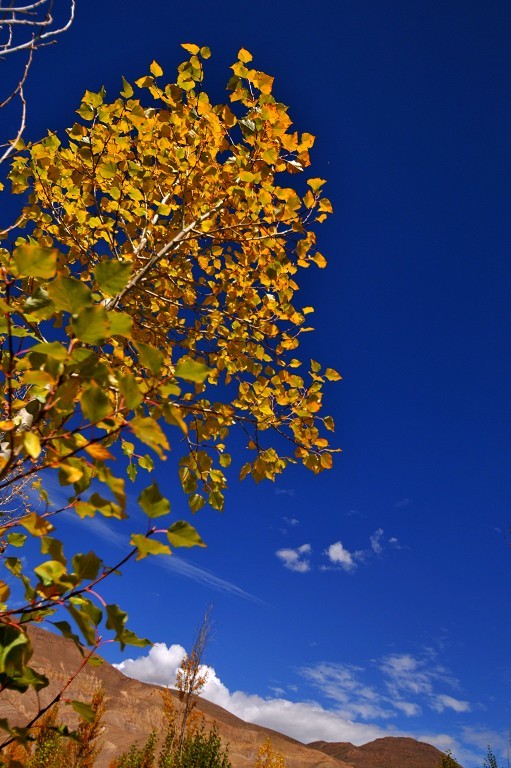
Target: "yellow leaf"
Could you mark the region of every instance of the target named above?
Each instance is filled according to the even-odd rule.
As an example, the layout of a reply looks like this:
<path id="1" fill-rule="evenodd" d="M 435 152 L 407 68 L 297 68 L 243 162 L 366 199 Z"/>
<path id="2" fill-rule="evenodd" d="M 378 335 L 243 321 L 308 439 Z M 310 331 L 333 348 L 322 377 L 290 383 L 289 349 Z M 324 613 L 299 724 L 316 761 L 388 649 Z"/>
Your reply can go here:
<path id="1" fill-rule="evenodd" d="M 251 53 L 242 47 L 238 53 L 238 59 L 244 63 L 248 63 L 248 62 L 252 61 L 253 57 Z"/>
<path id="2" fill-rule="evenodd" d="M 27 530 L 34 536 L 41 537 L 46 535 L 54 529 L 53 525 L 49 521 L 44 518 L 39 516 L 35 513 L 31 513 L 26 515 L 19 520 L 19 524 Z"/>
<path id="3" fill-rule="evenodd" d="M 163 75 L 163 71 L 159 64 L 155 61 L 153 59 L 153 61 L 150 66 L 150 73 L 156 77 L 159 77 Z"/>
<path id="4" fill-rule="evenodd" d="M 41 451 L 41 444 L 38 435 L 34 432 L 25 432 L 23 436 L 23 440 L 25 449 L 28 454 L 34 459 L 35 459 L 40 455 Z"/>
<path id="5" fill-rule="evenodd" d="M 200 51 L 200 47 L 194 44 L 186 43 L 185 44 L 181 44 L 181 47 L 185 50 L 193 55 L 197 55 Z"/>
<path id="6" fill-rule="evenodd" d="M 89 445 L 85 446 L 85 451 L 94 458 L 100 460 L 107 460 L 113 458 L 112 454 L 108 451 L 106 447 L 100 443 L 92 443 Z"/>
<path id="7" fill-rule="evenodd" d="M 10 589 L 8 585 L 4 582 L 0 580 L 0 602 L 5 603 L 7 600 L 10 594 Z"/>

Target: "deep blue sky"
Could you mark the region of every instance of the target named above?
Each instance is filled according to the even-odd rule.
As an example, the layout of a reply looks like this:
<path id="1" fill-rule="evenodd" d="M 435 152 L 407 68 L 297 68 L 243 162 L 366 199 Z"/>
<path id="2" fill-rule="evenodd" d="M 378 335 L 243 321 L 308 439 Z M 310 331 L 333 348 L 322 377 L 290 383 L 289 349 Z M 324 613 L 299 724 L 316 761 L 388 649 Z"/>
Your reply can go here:
<path id="1" fill-rule="evenodd" d="M 275 0 L 241 4 L 226 1 L 186 3 L 79 0 L 75 25 L 58 44 L 39 53 L 27 88 L 30 137 L 71 124 L 83 90 L 105 86 L 114 99 L 122 75 L 131 80 L 145 73 L 154 57 L 170 77 L 182 57 L 179 42 L 194 42 L 212 47 L 205 88 L 219 101 L 239 47 L 252 51 L 255 66 L 275 76 L 275 94 L 288 105 L 298 129 L 316 133 L 312 175 L 326 178 L 336 214 L 320 230 L 321 248 L 330 262 L 326 271 L 310 270 L 302 277 L 303 303 L 315 305 L 314 327 L 303 353 L 341 370 L 345 380 L 328 391 L 328 405 L 337 422 L 337 443 L 344 449 L 333 471 L 318 478 L 294 468 L 273 487 L 233 483 L 224 516 L 204 509 L 195 521 L 210 547 L 185 557 L 188 563 L 209 573 L 193 572 L 198 581 L 146 561 L 109 589 L 130 609 L 134 627 L 159 642 L 189 644 L 205 604 L 215 602 L 216 637 L 207 658 L 230 691 L 243 691 L 233 709 L 246 716 L 242 696 L 252 693 L 260 721 L 304 737 L 367 741 L 383 729 L 424 737 L 452 750 L 468 766 L 489 742 L 504 756 L 511 717 L 509 702 L 511 621 L 509 528 L 511 519 L 510 325 L 511 6 L 506 2 L 378 0 Z M 325 551 L 338 541 L 349 554 L 334 569 Z M 312 721 L 310 700 L 321 706 L 316 735 L 299 728 Z M 276 697 L 296 703 L 289 724 Z M 176 513 L 186 514 L 185 504 L 175 498 Z M 275 552 L 303 548 L 296 556 Z M 255 598 L 237 594 L 231 584 Z"/>

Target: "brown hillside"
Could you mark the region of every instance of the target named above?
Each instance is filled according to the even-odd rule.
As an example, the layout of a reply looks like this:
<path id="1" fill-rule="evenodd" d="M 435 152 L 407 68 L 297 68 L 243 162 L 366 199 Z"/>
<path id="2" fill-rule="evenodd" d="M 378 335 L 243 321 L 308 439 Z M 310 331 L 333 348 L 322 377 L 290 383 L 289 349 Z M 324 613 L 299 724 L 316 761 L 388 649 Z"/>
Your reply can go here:
<path id="1" fill-rule="evenodd" d="M 198 699 L 197 706 L 209 723 L 216 723 L 223 741 L 229 744 L 229 753 L 233 768 L 251 768 L 258 748 L 269 735 L 274 748 L 285 755 L 287 768 L 437 768 L 441 753 L 433 747 L 407 738 L 383 738 L 360 747 L 347 743 L 316 742 L 306 745 L 272 730 L 245 722 L 222 708 L 203 699 Z M 104 685 L 107 695 L 107 709 L 104 721 L 103 749 L 96 768 L 107 768 L 112 757 L 127 749 L 134 742 L 144 742 L 152 729 L 160 722 L 162 707 L 159 687 L 128 678 L 105 661 L 98 667 L 87 665 L 66 692 L 66 697 L 89 701 L 96 687 Z M 48 676 L 51 685 L 40 694 L 43 706 L 62 687 L 79 665 L 82 659 L 74 643 L 34 626 L 31 632 L 34 649 L 33 666 Z M 12 724 L 25 724 L 36 711 L 36 699 L 33 693 L 22 695 L 4 691 L 0 704 L 0 717 L 7 717 Z M 73 724 L 73 714 L 69 713 L 69 723 Z M 63 705 L 60 712 L 67 714 L 67 708 Z"/>
<path id="2" fill-rule="evenodd" d="M 107 695 L 107 709 L 104 720 L 106 726 L 103 749 L 96 768 L 107 768 L 112 757 L 127 749 L 133 742 L 144 742 L 152 729 L 157 726 L 161 718 L 162 707 L 159 687 L 139 682 L 124 675 L 105 661 L 98 667 L 87 665 L 66 692 L 66 697 L 89 701 L 97 686 L 104 685 Z M 311 749 L 299 742 L 271 730 L 245 722 L 222 708 L 203 699 L 198 699 L 197 707 L 211 723 L 216 722 L 223 741 L 229 744 L 229 755 L 234 768 L 250 768 L 259 747 L 269 735 L 274 748 L 285 754 L 288 768 L 350 768 L 347 765 L 326 754 Z M 34 649 L 32 665 L 50 679 L 50 685 L 39 694 L 43 705 L 60 689 L 83 660 L 73 642 L 34 626 L 30 631 Z M 10 692 L 4 692 L 0 704 L 0 717 L 7 717 L 11 723 L 25 724 L 36 711 L 36 696 L 31 693 L 20 695 Z M 68 722 L 73 724 L 73 716 L 71 712 Z M 67 708 L 63 706 L 60 711 L 65 715 Z"/>

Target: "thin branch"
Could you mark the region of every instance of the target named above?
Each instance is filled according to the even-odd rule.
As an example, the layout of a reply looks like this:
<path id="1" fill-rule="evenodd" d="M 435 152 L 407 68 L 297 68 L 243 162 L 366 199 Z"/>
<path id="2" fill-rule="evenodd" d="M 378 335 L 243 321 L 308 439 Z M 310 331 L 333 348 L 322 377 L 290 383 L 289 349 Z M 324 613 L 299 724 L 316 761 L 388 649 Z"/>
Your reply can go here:
<path id="1" fill-rule="evenodd" d="M 224 201 L 222 200 L 218 204 L 185 227 L 178 233 L 145 263 L 130 280 L 120 293 L 105 303 L 105 309 L 110 310 L 115 309 L 119 304 L 127 293 L 131 291 L 161 259 L 178 245 L 201 223 L 217 212 L 222 208 Z"/>

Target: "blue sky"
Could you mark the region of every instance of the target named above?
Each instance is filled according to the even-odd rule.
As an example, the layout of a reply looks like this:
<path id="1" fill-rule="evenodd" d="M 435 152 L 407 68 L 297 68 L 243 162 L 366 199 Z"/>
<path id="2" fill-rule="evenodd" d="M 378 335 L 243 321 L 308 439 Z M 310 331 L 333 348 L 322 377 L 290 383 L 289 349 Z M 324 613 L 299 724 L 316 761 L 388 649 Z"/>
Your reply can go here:
<path id="1" fill-rule="evenodd" d="M 314 175 L 326 178 L 336 214 L 319 230 L 321 249 L 330 262 L 326 271 L 309 270 L 302 285 L 302 303 L 315 305 L 315 334 L 308 334 L 302 353 L 340 370 L 344 381 L 329 388 L 326 402 L 337 423 L 336 442 L 343 449 L 332 471 L 317 478 L 293 467 L 274 486 L 232 482 L 224 515 L 204 508 L 194 520 L 209 548 L 136 565 L 107 587 L 107 595 L 129 609 L 133 628 L 159 642 L 150 657 L 124 670 L 152 680 L 171 680 L 182 646 L 189 646 L 206 604 L 214 602 L 215 637 L 208 650 L 210 697 L 241 715 L 308 741 L 316 738 L 361 743 L 384 734 L 409 734 L 449 749 L 467 766 L 480 765 L 488 743 L 505 759 L 510 725 L 511 508 L 510 325 L 511 6 L 505 2 L 378 0 L 263 0 L 251 5 L 225 1 L 192 3 L 78 0 L 76 23 L 58 44 L 38 53 L 27 89 L 30 137 L 71 125 L 83 91 L 104 85 L 114 98 L 122 76 L 134 80 L 156 59 L 170 76 L 181 59 L 181 41 L 211 46 L 206 88 L 219 101 L 239 47 L 252 51 L 256 67 L 276 76 L 275 93 L 288 105 L 296 126 L 319 137 L 312 155 Z M 100 524 L 79 537 L 113 557 L 125 546 L 125 532 Z M 187 516 L 170 461 L 156 477 L 172 498 L 176 517 Z M 71 538 L 81 531 L 70 518 L 64 525 Z M 121 663 L 119 652 L 106 647 L 108 659 Z"/>

